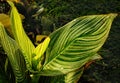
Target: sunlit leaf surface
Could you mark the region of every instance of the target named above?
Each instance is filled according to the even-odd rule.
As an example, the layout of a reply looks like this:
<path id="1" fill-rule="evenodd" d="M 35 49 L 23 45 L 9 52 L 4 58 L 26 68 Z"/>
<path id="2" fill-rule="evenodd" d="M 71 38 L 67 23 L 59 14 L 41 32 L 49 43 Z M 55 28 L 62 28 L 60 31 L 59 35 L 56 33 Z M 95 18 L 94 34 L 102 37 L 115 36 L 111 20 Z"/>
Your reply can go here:
<path id="1" fill-rule="evenodd" d="M 116 16 L 116 14 L 106 14 L 104 15 L 93 15 L 80 17 L 76 19 L 75 19 L 59 29 L 51 34 L 50 36 L 51 40 L 48 48 L 46 54 L 47 54 L 46 56 L 45 65 L 44 63 L 42 74 L 45 75 L 54 75 L 65 74 L 69 72 L 77 69 L 81 67 L 86 64 L 86 63 L 90 61 L 91 57 L 95 55 L 100 48 L 101 48 L 105 41 L 108 36 L 111 26 L 113 20 Z"/>
<path id="2" fill-rule="evenodd" d="M 11 22 L 11 27 L 14 37 L 16 41 L 20 47 L 22 52 L 24 55 L 26 63 L 28 69 L 30 69 L 32 65 L 31 60 L 32 62 L 31 58 L 32 60 L 32 53 L 35 48 L 31 41 L 26 34 L 23 28 L 21 19 L 19 14 L 16 8 L 12 2 L 7 2 L 10 4 L 11 8 L 10 20 Z"/>

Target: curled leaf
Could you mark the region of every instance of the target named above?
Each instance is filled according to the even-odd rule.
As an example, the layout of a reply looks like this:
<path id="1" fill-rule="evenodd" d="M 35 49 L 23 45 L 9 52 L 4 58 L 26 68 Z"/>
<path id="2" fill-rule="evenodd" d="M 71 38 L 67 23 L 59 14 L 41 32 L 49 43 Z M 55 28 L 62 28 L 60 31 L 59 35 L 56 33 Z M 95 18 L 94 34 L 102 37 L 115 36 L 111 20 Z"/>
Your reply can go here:
<path id="1" fill-rule="evenodd" d="M 45 40 L 36 47 L 33 53 L 35 56 L 34 58 L 33 56 L 33 62 L 32 62 L 34 67 L 37 67 L 35 68 L 40 69 L 42 58 L 42 56 L 46 50 L 49 44 L 50 40 L 50 38 L 48 36 Z"/>

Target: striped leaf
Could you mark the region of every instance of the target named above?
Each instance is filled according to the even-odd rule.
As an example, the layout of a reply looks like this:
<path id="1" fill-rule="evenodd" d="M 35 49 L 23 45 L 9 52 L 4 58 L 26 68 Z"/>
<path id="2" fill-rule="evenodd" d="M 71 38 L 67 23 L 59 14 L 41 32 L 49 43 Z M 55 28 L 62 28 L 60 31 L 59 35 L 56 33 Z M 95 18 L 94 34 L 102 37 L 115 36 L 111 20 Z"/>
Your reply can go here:
<path id="1" fill-rule="evenodd" d="M 19 46 L 17 44 L 13 39 L 8 36 L 4 29 L 3 25 L 0 23 L 0 43 L 2 46 L 7 55 L 12 67 L 13 71 L 15 75 L 16 79 L 17 82 L 21 82 L 25 80 L 25 65 L 23 56 L 20 50 L 19 51 Z"/>
<path id="2" fill-rule="evenodd" d="M 32 67 L 32 63 L 31 63 L 33 55 L 32 57 L 33 50 L 35 49 L 35 48 L 31 41 L 26 34 L 23 28 L 21 19 L 19 14 L 16 8 L 12 2 L 8 1 L 9 5 L 10 3 L 11 9 L 10 19 L 11 23 L 11 27 L 14 37 L 16 41 L 20 47 L 20 49 L 24 55 L 24 56 L 28 70 L 29 69 L 33 68 Z"/>
<path id="3" fill-rule="evenodd" d="M 77 83 L 82 75 L 85 68 L 84 67 L 82 67 L 80 69 L 75 70 L 68 73 L 68 74 L 65 75 L 65 80 L 64 81 L 65 81 L 65 83 Z M 94 55 L 88 59 L 90 59 L 90 61 L 98 60 L 98 59 L 101 59 L 101 56 L 97 54 Z M 91 59 L 90 58 L 91 58 Z"/>
<path id="4" fill-rule="evenodd" d="M 82 76 L 84 69 L 84 67 L 80 68 L 82 69 L 78 69 L 74 71 L 68 73 L 65 77 L 65 83 L 77 83 L 81 76 Z"/>
<path id="5" fill-rule="evenodd" d="M 50 37 L 51 40 L 47 50 L 46 52 L 46 56 L 45 63 L 43 67 L 43 69 L 41 73 L 43 75 L 54 75 L 65 74 L 71 71 L 73 71 L 77 69 L 82 67 L 84 65 L 89 61 L 90 61 L 91 57 L 95 55 L 100 48 L 101 48 L 105 41 L 108 36 L 111 26 L 113 19 L 118 15 L 114 14 L 107 14 L 103 15 L 93 15 L 80 17 L 75 19 L 62 27 L 56 31 L 51 34 Z"/>
<path id="6" fill-rule="evenodd" d="M 40 79 L 43 79 L 39 81 L 42 83 L 77 83 L 82 75 L 85 68 L 84 66 L 76 70 L 70 72 L 64 75 L 50 76 L 41 76 Z M 93 55 L 91 58 L 90 56 L 90 61 L 92 61 L 96 60 L 101 59 L 101 56 L 97 54 Z"/>

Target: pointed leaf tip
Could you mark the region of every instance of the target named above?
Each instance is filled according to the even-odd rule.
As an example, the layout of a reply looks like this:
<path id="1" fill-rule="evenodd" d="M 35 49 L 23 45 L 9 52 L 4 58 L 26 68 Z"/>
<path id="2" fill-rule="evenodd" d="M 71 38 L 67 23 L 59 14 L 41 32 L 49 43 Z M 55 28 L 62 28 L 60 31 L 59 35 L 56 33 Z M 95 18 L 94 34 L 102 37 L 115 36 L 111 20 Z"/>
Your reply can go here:
<path id="1" fill-rule="evenodd" d="M 20 49 L 24 55 L 24 56 L 26 63 L 28 69 L 30 69 L 32 65 L 31 60 L 32 62 L 32 53 L 35 48 L 35 47 L 25 32 L 23 26 L 22 25 L 22 21 L 20 17 L 20 13 L 19 15 L 17 8 L 15 7 L 13 2 L 9 1 L 7 2 L 9 3 L 11 7 L 10 18 L 11 23 L 11 27 L 13 34 L 14 37 L 16 42 L 17 42 L 20 48 Z"/>
<path id="2" fill-rule="evenodd" d="M 42 58 L 44 58 L 43 54 L 44 55 L 44 53 L 46 50 L 49 44 L 50 41 L 50 38 L 48 37 L 41 43 L 35 49 L 33 53 L 35 55 L 32 60 L 33 67 L 35 70 L 37 69 L 38 70 L 40 69 L 41 66 L 41 63 L 43 59 Z M 43 57 L 42 57 L 43 56 Z"/>
<path id="3" fill-rule="evenodd" d="M 33 54 L 35 53 L 37 55 L 33 58 L 37 60 L 39 58 L 43 55 L 46 49 L 47 48 L 50 41 L 50 38 L 48 36 L 45 40 L 36 47 Z"/>
<path id="4" fill-rule="evenodd" d="M 108 36 L 113 20 L 117 15 L 112 13 L 111 14 L 95 15 L 84 16 L 82 17 L 77 18 L 70 22 L 65 25 L 54 32 L 50 35 L 51 40 L 48 48 L 46 52 L 46 58 L 45 63 L 43 67 L 43 71 L 45 75 L 53 75 L 53 72 L 55 72 L 55 76 L 57 73 L 57 75 L 63 73 L 61 74 L 65 74 L 76 69 L 81 67 L 87 63 L 87 62 L 91 60 L 91 57 L 95 55 L 100 48 L 101 48 L 105 41 Z M 100 58 L 99 56 L 95 56 L 94 58 Z M 51 72 L 46 72 L 49 71 Z"/>

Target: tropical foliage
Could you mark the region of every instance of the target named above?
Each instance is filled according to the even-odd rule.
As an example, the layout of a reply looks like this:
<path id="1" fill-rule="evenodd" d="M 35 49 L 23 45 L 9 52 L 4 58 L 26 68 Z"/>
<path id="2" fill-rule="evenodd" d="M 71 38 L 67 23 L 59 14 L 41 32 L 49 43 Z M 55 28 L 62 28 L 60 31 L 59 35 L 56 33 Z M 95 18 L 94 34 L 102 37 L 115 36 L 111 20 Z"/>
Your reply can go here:
<path id="1" fill-rule="evenodd" d="M 0 42 L 3 48 L 6 53 L 11 66 L 15 76 L 15 82 L 26 82 L 30 79 L 27 79 L 27 75 L 31 78 L 32 82 L 34 83 L 39 81 L 43 81 L 44 83 L 48 83 L 47 81 L 51 83 L 58 81 L 58 83 L 76 83 L 83 73 L 84 67 L 87 63 L 93 61 L 97 59 L 101 59 L 101 56 L 97 53 L 100 48 L 101 48 L 105 41 L 108 36 L 111 26 L 112 23 L 117 14 L 112 14 L 114 13 L 109 14 L 97 15 L 93 15 L 85 16 L 77 18 L 58 29 L 52 33 L 41 43 L 36 47 L 34 45 L 28 37 L 25 32 L 23 28 L 21 19 L 19 14 L 16 8 L 12 2 L 8 1 L 11 7 L 10 18 L 12 34 L 13 34 L 14 38 L 11 38 L 6 32 L 2 23 L 0 25 Z M 42 76 L 44 76 L 42 77 L 49 80 L 42 80 L 41 80 Z"/>

